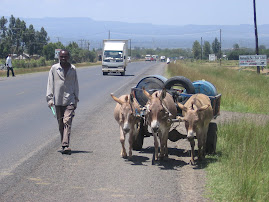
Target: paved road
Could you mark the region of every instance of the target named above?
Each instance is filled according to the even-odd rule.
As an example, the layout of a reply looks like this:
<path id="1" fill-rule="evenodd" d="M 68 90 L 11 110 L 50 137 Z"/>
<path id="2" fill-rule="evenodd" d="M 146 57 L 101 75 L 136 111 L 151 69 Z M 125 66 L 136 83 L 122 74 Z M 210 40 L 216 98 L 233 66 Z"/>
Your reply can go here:
<path id="1" fill-rule="evenodd" d="M 110 96 L 112 92 L 117 96 L 130 92 L 130 88 L 134 86 L 145 76 L 155 74 L 163 74 L 165 63 L 142 62 L 138 63 L 129 63 L 126 76 L 109 75 L 105 76 L 101 75 L 101 66 L 79 68 L 78 73 L 80 88 L 80 100 L 73 124 L 71 141 L 72 155 L 63 155 L 59 152 L 60 142 L 56 120 L 47 106 L 45 100 L 45 93 L 48 73 L 39 73 L 0 79 L 0 110 L 1 114 L 0 119 L 0 201 L 142 201 L 205 201 L 202 196 L 204 187 L 204 174 L 202 169 L 195 170 L 187 164 L 189 146 L 186 142 L 180 143 L 169 143 L 169 160 L 156 165 L 151 165 L 153 147 L 153 138 L 146 138 L 141 152 L 134 151 L 134 158 L 130 161 L 120 158 L 121 146 L 119 140 L 119 129 L 113 117 L 115 103 Z"/>

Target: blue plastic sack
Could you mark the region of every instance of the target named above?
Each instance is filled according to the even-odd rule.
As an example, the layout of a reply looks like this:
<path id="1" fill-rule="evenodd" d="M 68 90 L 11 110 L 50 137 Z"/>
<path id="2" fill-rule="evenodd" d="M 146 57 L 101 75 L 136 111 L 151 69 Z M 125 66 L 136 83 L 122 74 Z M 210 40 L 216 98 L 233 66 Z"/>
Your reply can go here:
<path id="1" fill-rule="evenodd" d="M 211 83 L 207 81 L 203 80 L 197 80 L 199 81 L 194 81 L 193 84 L 195 88 L 195 93 L 200 93 L 204 94 L 208 96 L 215 96 L 217 95 L 217 91 L 214 85 Z"/>

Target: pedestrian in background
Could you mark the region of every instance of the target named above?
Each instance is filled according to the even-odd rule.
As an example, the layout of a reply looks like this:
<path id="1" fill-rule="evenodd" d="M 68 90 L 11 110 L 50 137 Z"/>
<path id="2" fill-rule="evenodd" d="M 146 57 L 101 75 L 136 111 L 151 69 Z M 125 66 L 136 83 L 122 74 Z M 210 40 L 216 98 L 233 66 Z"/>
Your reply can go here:
<path id="1" fill-rule="evenodd" d="M 13 78 L 14 76 L 15 78 L 15 76 L 12 65 L 12 60 L 11 55 L 10 53 L 6 59 L 7 73 L 7 77 L 9 77 L 9 71 L 11 70 Z"/>
<path id="2" fill-rule="evenodd" d="M 74 112 L 77 106 L 79 92 L 79 88 L 77 75 L 75 66 L 69 63 L 70 55 L 69 51 L 65 50 L 61 50 L 59 53 L 59 58 L 60 62 L 52 66 L 49 72 L 46 97 L 48 105 L 51 109 L 55 104 L 56 114 L 57 118 L 61 137 L 62 151 L 63 154 L 71 154 L 70 141 L 72 120 L 74 116 Z"/>
<path id="3" fill-rule="evenodd" d="M 167 64 L 170 64 L 170 58 L 167 58 Z"/>

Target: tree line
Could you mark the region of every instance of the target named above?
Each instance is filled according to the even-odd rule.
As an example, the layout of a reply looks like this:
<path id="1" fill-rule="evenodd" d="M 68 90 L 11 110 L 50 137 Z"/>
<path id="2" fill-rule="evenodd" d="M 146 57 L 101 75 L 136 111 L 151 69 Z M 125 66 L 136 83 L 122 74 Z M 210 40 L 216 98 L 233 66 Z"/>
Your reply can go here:
<path id="1" fill-rule="evenodd" d="M 70 42 L 66 47 L 60 42 L 52 43 L 44 27 L 37 31 L 31 23 L 27 28 L 26 23 L 22 20 L 11 15 L 8 21 L 4 16 L 0 20 L 0 58 L 4 59 L 10 53 L 19 55 L 26 53 L 31 56 L 36 55 L 41 56 L 39 64 L 46 64 L 46 61 L 55 60 L 55 49 L 68 49 L 71 54 L 71 63 L 92 62 L 96 61 L 97 53 L 95 50 L 92 51 L 80 48 L 76 42 Z M 143 58 L 146 54 L 157 55 L 164 55 L 171 58 L 178 58 L 181 56 L 184 58 L 189 58 L 207 60 L 209 54 L 214 54 L 220 59 L 224 53 L 227 57 L 226 58 L 230 60 L 238 60 L 240 55 L 255 55 L 255 51 L 256 50 L 242 47 L 235 43 L 232 50 L 221 50 L 221 45 L 217 38 L 212 42 L 206 41 L 202 44 L 197 40 L 195 40 L 191 49 L 159 49 L 161 48 L 153 49 L 149 49 L 138 47 L 134 47 L 129 54 L 133 57 L 139 59 Z M 269 50 L 263 44 L 260 48 L 260 53 L 269 56 Z M 24 61 L 18 62 L 18 67 L 31 67 L 28 62 L 27 66 Z M 100 53 L 101 49 L 97 51 Z M 36 64 L 32 66 L 38 66 Z"/>
<path id="2" fill-rule="evenodd" d="M 87 50 L 80 48 L 76 42 L 71 42 L 65 47 L 61 42 L 53 43 L 49 42 L 50 39 L 46 31 L 43 26 L 40 30 L 35 30 L 34 26 L 31 23 L 28 27 L 24 21 L 11 15 L 8 21 L 4 16 L 0 20 L 0 58 L 5 59 L 8 54 L 12 54 L 21 55 L 26 52 L 30 56 L 37 55 L 42 57 L 46 60 L 54 60 L 55 54 L 55 49 L 67 49 L 70 51 L 72 58 L 71 57 L 72 63 L 85 62 L 92 62 L 96 59 L 96 55 L 94 51 Z"/>
<path id="3" fill-rule="evenodd" d="M 0 20 L 0 56 L 1 58 L 5 57 L 8 53 L 15 54 L 21 54 L 26 51 L 29 55 L 33 55 L 36 54 L 41 55 L 42 53 L 43 46 L 47 44 L 49 40 L 47 33 L 43 27 L 38 31 L 35 30 L 33 25 L 32 24 L 28 27 L 27 28 L 26 23 L 18 18 L 15 18 L 12 14 L 9 20 L 8 20 L 4 17 L 3 16 Z"/>
<path id="4" fill-rule="evenodd" d="M 255 49 L 251 48 L 239 47 L 239 44 L 234 44 L 232 48 L 231 49 L 227 49 L 221 50 L 221 45 L 217 37 L 210 43 L 209 41 L 205 41 L 201 46 L 201 44 L 198 40 L 194 41 L 194 42 L 191 49 L 167 49 L 169 48 L 163 49 L 158 48 L 156 49 L 150 49 L 138 47 L 134 47 L 131 51 L 132 58 L 133 57 L 139 59 L 144 59 L 145 55 L 149 54 L 152 55 L 160 55 L 158 56 L 164 55 L 164 56 L 176 59 L 179 58 L 189 58 L 199 60 L 208 60 L 209 58 L 209 54 L 214 54 L 219 58 L 223 58 L 223 55 L 225 55 L 225 58 L 229 60 L 239 60 L 239 55 L 255 55 Z M 265 49 L 267 48 L 263 45 L 260 45 L 259 48 L 259 54 L 262 55 L 267 55 L 268 58 L 269 56 L 269 49 Z"/>
<path id="5" fill-rule="evenodd" d="M 196 40 L 193 44 L 192 48 L 193 56 L 194 59 L 200 59 L 204 60 L 208 59 L 210 53 L 211 54 L 215 54 L 218 58 L 222 58 L 224 54 L 228 60 L 239 60 L 239 55 L 255 55 L 256 53 L 254 47 L 253 49 L 249 48 L 239 47 L 239 44 L 234 44 L 232 49 L 226 50 L 221 50 L 221 45 L 217 38 L 214 40 L 211 45 L 209 41 L 205 41 L 203 45 L 200 44 L 198 40 Z M 267 49 L 264 45 L 260 45 L 262 46 L 259 46 L 260 53 L 258 54 L 262 55 L 266 55 L 269 56 L 269 49 Z"/>

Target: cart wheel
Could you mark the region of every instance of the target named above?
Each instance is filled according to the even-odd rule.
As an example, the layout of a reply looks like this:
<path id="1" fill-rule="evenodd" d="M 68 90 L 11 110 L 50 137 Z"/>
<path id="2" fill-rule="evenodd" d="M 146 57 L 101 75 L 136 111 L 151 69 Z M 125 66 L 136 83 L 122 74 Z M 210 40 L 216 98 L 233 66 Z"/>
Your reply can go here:
<path id="1" fill-rule="evenodd" d="M 217 136 L 217 124 L 215 123 L 210 123 L 209 126 L 207 135 L 206 148 L 206 154 L 214 154 L 216 152 Z"/>
<path id="2" fill-rule="evenodd" d="M 103 75 L 108 75 L 108 72 L 103 72 Z"/>
<path id="3" fill-rule="evenodd" d="M 121 72 L 121 76 L 125 76 L 125 71 L 123 72 Z"/>
<path id="4" fill-rule="evenodd" d="M 144 120 L 142 119 L 140 123 L 140 128 L 138 133 L 136 137 L 134 135 L 133 138 L 133 150 L 138 151 L 140 151 L 141 150 L 143 145 L 144 136 L 145 132 L 146 134 L 147 126 L 143 124 Z"/>

